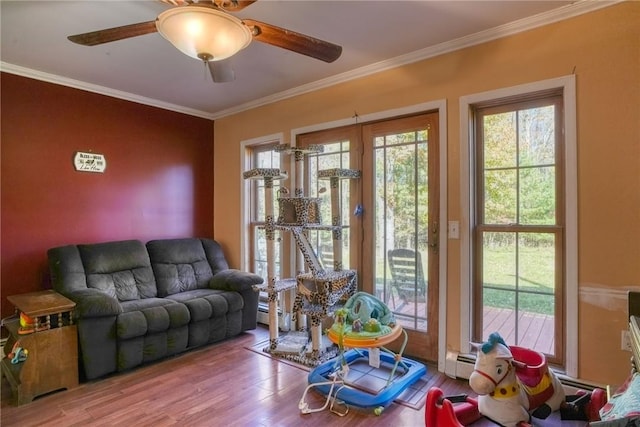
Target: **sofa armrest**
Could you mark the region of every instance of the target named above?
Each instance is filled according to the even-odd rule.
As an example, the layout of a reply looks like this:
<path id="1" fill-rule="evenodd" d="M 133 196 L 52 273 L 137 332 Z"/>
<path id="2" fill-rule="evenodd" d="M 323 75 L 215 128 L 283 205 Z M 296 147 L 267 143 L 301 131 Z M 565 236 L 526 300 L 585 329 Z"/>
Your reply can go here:
<path id="1" fill-rule="evenodd" d="M 213 289 L 226 290 L 241 292 L 247 290 L 252 290 L 254 285 L 260 284 L 264 281 L 262 277 L 253 273 L 232 269 L 226 269 L 228 270 L 223 270 L 215 274 L 210 281 L 209 287 Z"/>
<path id="2" fill-rule="evenodd" d="M 75 317 L 80 318 L 88 318 L 116 316 L 122 312 L 122 308 L 118 300 L 107 294 L 96 289 L 87 288 L 70 292 L 64 293 L 65 296 L 75 302 L 76 306 L 74 310 Z"/>

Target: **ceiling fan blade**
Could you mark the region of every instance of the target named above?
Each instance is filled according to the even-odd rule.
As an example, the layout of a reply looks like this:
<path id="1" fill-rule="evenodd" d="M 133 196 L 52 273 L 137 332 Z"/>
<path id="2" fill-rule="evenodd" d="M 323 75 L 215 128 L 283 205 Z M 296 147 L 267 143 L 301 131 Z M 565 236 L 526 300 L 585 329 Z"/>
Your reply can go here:
<path id="1" fill-rule="evenodd" d="M 220 83 L 233 82 L 235 79 L 235 75 L 230 58 L 229 59 L 218 61 L 208 61 L 207 64 L 213 80 L 216 83 Z"/>
<path id="2" fill-rule="evenodd" d="M 138 36 L 157 32 L 156 24 L 155 21 L 150 21 L 101 30 L 80 34 L 69 36 L 68 39 L 75 43 L 87 46 L 92 46 Z"/>
<path id="3" fill-rule="evenodd" d="M 306 35 L 251 19 L 243 19 L 243 22 L 251 28 L 253 32 L 253 39 L 261 42 L 279 47 L 324 61 L 329 63 L 334 61 L 340 57 L 342 50 L 341 46 Z"/>

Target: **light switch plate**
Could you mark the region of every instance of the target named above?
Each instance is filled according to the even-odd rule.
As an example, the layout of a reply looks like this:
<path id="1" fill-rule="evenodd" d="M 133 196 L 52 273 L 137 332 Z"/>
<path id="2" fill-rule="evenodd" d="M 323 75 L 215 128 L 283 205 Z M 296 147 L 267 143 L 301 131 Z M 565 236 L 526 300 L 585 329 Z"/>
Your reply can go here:
<path id="1" fill-rule="evenodd" d="M 449 221 L 448 224 L 448 235 L 449 239 L 458 239 L 460 238 L 459 233 L 459 221 Z"/>

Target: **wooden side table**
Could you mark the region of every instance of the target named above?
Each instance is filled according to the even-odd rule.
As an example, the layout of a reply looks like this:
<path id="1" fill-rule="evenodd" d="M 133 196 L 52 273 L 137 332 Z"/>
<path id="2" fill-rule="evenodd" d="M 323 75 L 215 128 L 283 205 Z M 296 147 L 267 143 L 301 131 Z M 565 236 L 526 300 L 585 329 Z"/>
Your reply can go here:
<path id="1" fill-rule="evenodd" d="M 10 335 L 4 348 L 5 356 L 0 365 L 3 373 L 8 380 L 19 405 L 31 402 L 35 397 L 61 389 L 69 389 L 78 386 L 77 327 L 73 324 L 72 313 L 76 303 L 51 290 L 10 296 L 6 298 L 16 307 L 16 314 L 22 313 L 37 321 L 32 333 L 21 332 L 19 319 L 5 323 Z M 14 364 L 8 356 L 16 343 L 28 352 L 26 360 Z"/>

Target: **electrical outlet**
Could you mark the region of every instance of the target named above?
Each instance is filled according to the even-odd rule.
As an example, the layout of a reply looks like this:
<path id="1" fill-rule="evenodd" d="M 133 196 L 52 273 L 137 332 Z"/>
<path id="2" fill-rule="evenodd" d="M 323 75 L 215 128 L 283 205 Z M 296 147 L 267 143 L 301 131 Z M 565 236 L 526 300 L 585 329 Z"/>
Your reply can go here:
<path id="1" fill-rule="evenodd" d="M 632 350 L 631 346 L 630 335 L 628 330 L 622 330 L 621 333 L 621 350 L 623 350 L 631 352 Z"/>

